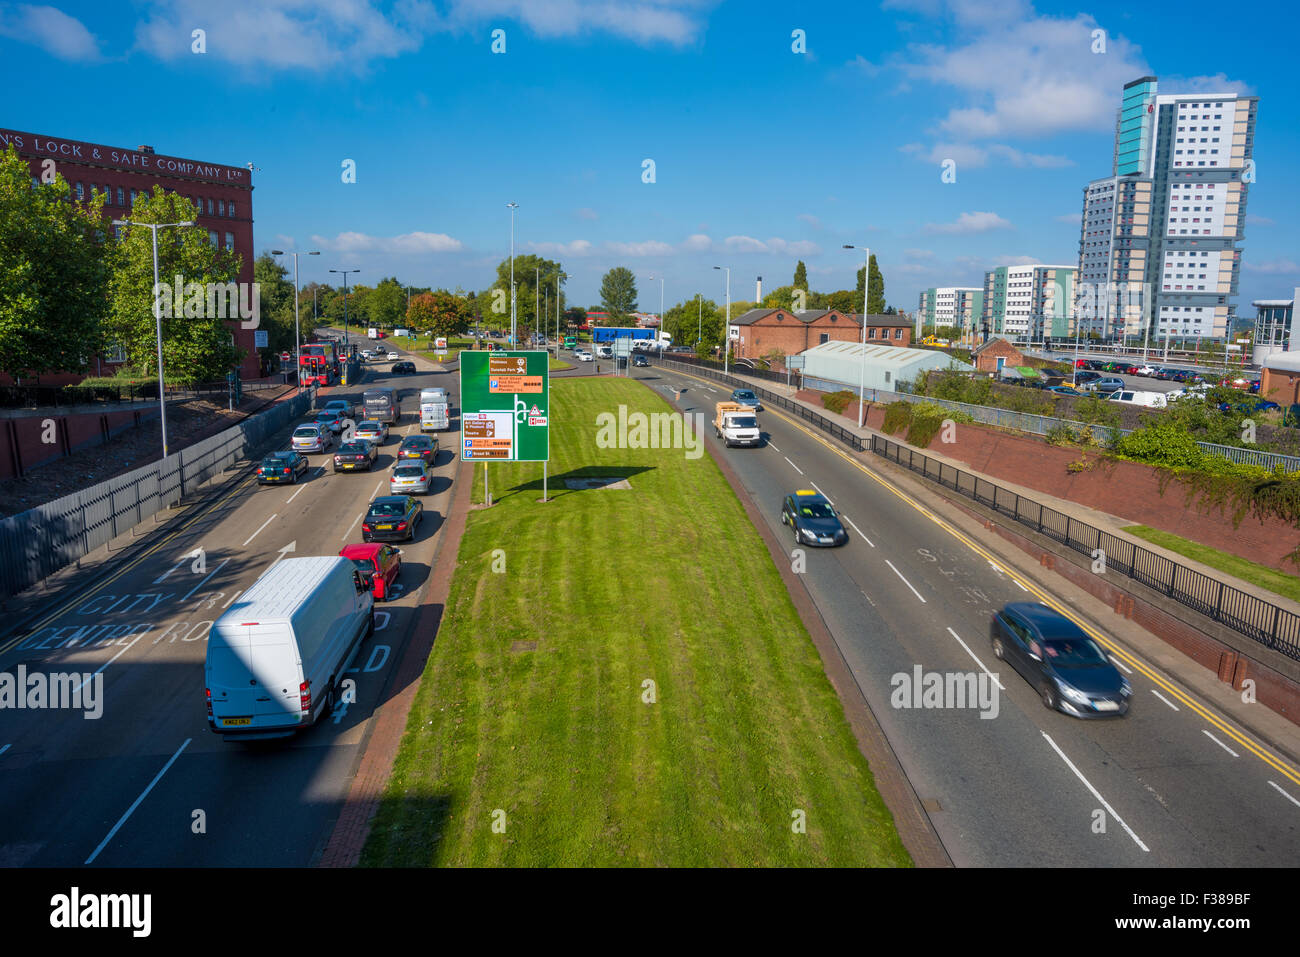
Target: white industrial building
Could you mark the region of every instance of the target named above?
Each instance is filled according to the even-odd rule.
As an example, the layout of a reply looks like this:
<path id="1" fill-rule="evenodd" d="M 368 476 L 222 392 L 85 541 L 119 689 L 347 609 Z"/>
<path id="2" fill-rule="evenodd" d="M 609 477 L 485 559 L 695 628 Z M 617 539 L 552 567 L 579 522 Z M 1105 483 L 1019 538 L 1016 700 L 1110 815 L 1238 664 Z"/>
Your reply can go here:
<path id="1" fill-rule="evenodd" d="M 942 352 L 876 344 L 844 341 L 828 341 L 804 351 L 805 363 L 803 371 L 805 387 L 827 391 L 860 388 L 896 391 L 897 382 L 913 382 L 925 372 L 950 369 L 965 372 L 975 372 L 973 365 L 952 359 Z"/>

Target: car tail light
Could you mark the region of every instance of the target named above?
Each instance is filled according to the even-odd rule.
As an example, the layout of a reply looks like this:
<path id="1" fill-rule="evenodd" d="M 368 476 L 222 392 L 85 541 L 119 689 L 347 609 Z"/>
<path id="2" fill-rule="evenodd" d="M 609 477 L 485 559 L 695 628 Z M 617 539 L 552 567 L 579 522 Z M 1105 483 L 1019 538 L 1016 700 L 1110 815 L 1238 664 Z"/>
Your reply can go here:
<path id="1" fill-rule="evenodd" d="M 405 529 L 407 526 L 407 522 L 403 521 L 397 525 L 398 530 Z"/>
<path id="2" fill-rule="evenodd" d="M 257 470 L 257 474 L 261 475 L 262 473 L 263 475 L 263 470 L 260 466 Z"/>
<path id="3" fill-rule="evenodd" d="M 286 475 L 290 474 L 290 468 L 285 468 L 282 473 Z"/>
<path id="4" fill-rule="evenodd" d="M 311 694 L 308 682 L 305 681 L 300 684 L 299 695 L 300 693 L 300 708 L 301 714 L 305 716 L 309 714 L 311 709 Z"/>
<path id="5" fill-rule="evenodd" d="M 363 522 L 362 527 L 363 532 L 368 532 L 372 530 L 370 525 Z"/>
<path id="6" fill-rule="evenodd" d="M 205 688 L 206 702 L 207 716 L 209 719 L 213 719 L 212 702 L 212 698 L 210 688 Z"/>

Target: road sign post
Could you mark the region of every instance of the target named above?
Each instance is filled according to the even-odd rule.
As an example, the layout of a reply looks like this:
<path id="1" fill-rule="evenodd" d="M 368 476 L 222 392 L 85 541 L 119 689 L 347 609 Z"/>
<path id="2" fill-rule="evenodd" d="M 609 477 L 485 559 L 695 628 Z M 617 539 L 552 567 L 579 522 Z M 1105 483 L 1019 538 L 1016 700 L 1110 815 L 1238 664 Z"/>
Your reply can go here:
<path id="1" fill-rule="evenodd" d="M 490 505 L 485 464 L 495 461 L 548 463 L 549 459 L 549 355 L 543 350 L 526 351 L 462 352 L 459 365 L 462 423 L 460 457 L 462 461 L 483 461 L 485 465 L 485 499 Z M 544 501 L 546 496 L 546 467 L 544 463 Z"/>

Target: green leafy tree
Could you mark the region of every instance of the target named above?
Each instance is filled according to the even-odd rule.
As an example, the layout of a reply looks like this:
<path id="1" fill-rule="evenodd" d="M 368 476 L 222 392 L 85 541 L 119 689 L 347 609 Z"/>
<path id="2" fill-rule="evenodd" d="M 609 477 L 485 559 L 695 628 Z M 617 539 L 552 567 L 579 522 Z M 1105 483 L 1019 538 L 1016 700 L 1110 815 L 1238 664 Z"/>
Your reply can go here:
<path id="1" fill-rule="evenodd" d="M 794 298 L 795 286 L 784 286 L 774 289 L 763 297 L 762 306 L 766 308 L 781 308 L 790 311 L 794 309 Z"/>
<path id="2" fill-rule="evenodd" d="M 464 296 L 459 296 L 445 289 L 413 297 L 407 313 L 407 323 L 417 330 L 426 331 L 433 337 L 450 337 L 464 334 L 474 322 L 474 312 L 472 302 Z"/>
<path id="3" fill-rule="evenodd" d="M 381 280 L 373 289 L 369 290 L 367 298 L 367 312 L 370 324 L 381 328 L 390 329 L 396 326 L 406 310 L 407 296 L 405 287 L 393 276 Z"/>
<path id="4" fill-rule="evenodd" d="M 288 279 L 288 268 L 280 263 L 268 252 L 264 252 L 254 261 L 254 281 L 259 284 L 260 298 L 260 328 L 268 332 L 268 351 L 275 353 L 295 350 L 297 343 L 295 330 L 293 285 Z M 308 332 L 312 329 L 311 314 L 311 301 L 308 297 L 305 313 L 300 311 L 299 320 L 303 330 Z"/>
<path id="5" fill-rule="evenodd" d="M 172 303 L 171 316 L 161 316 L 164 365 L 168 379 L 179 381 L 209 381 L 223 377 L 242 356 L 233 344 L 233 321 L 208 314 L 205 297 L 203 309 L 190 309 L 195 301 L 183 293 L 187 284 L 196 283 L 205 291 L 210 285 L 237 282 L 241 260 L 232 250 L 213 247 L 203 229 L 173 226 L 158 230 L 158 283 L 170 285 L 180 275 L 184 302 Z M 109 286 L 111 302 L 107 333 L 123 346 L 131 366 L 157 374 L 154 305 L 154 278 L 151 230 L 137 226 L 123 226 L 119 240 L 108 247 L 112 271 Z M 139 193 L 130 215 L 132 223 L 170 223 L 195 220 L 198 212 L 186 197 L 157 188 L 153 193 Z M 188 315 L 192 311 L 201 311 L 203 315 Z"/>
<path id="6" fill-rule="evenodd" d="M 808 291 L 808 282 L 806 264 L 800 259 L 797 263 L 793 279 L 793 286 Z"/>
<path id="7" fill-rule="evenodd" d="M 871 254 L 869 261 L 869 269 L 871 278 L 869 292 L 866 298 L 865 310 L 866 314 L 873 315 L 884 314 L 885 304 L 883 276 L 878 267 L 875 254 Z M 865 270 L 860 268 L 857 272 L 857 283 L 853 301 L 853 311 L 863 311 L 863 296 L 864 274 Z"/>
<path id="8" fill-rule="evenodd" d="M 540 305 L 539 300 L 549 290 L 553 299 L 558 275 L 563 271 L 560 263 L 532 254 L 515 256 L 514 263 L 514 275 L 516 295 L 516 318 L 522 337 L 524 328 L 531 328 L 536 325 L 538 309 L 546 307 Z M 497 266 L 498 280 L 495 287 L 505 291 L 505 309 L 503 325 L 495 325 L 498 314 L 490 313 L 491 297 L 486 300 L 490 311 L 482 313 L 486 321 L 491 314 L 494 328 L 508 328 L 510 321 L 510 288 L 511 268 L 510 259 L 506 258 Z"/>
<path id="9" fill-rule="evenodd" d="M 856 311 L 854 307 L 854 293 L 849 290 L 840 290 L 824 295 L 822 300 L 823 304 L 817 308 L 833 309 L 846 314 Z"/>
<path id="10" fill-rule="evenodd" d="M 53 183 L 33 187 L 28 163 L 10 146 L 0 157 L 0 369 L 13 377 L 56 371 L 84 371 L 88 361 L 102 349 L 101 330 L 107 315 L 108 258 L 102 216 L 102 195 L 96 191 L 85 205 L 71 201 L 68 183 L 58 174 Z"/>
<path id="11" fill-rule="evenodd" d="M 609 315 L 611 320 L 618 324 L 625 322 L 629 313 L 637 309 L 637 292 L 634 274 L 625 267 L 614 267 L 604 275 L 600 288 L 601 306 Z"/>

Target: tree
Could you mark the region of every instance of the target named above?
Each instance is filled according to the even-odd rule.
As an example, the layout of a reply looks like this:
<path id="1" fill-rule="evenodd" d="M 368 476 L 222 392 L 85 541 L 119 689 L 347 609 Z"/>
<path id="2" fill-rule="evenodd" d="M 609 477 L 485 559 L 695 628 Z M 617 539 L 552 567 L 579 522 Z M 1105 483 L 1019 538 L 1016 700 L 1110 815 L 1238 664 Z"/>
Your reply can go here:
<path id="1" fill-rule="evenodd" d="M 89 359 L 101 351 L 102 325 L 107 315 L 108 260 L 102 214 L 102 195 L 96 191 L 86 205 L 71 201 L 68 183 L 58 174 L 53 184 L 33 186 L 28 164 L 11 145 L 0 157 L 0 369 L 14 377 L 56 371 L 83 371 Z"/>
<path id="2" fill-rule="evenodd" d="M 292 283 L 287 280 L 288 269 L 274 258 L 269 252 L 264 252 L 254 261 L 254 281 L 259 284 L 260 302 L 260 328 L 268 331 L 268 350 L 274 353 L 296 351 L 297 343 L 293 304 L 294 296 Z M 311 320 L 311 299 L 307 300 L 305 313 L 300 312 L 300 325 L 309 331 L 313 328 Z"/>
<path id="3" fill-rule="evenodd" d="M 539 304 L 539 288 L 544 296 L 548 289 L 553 297 L 557 278 L 563 270 L 560 263 L 532 254 L 514 257 L 514 274 L 516 297 L 516 318 L 522 336 L 523 329 L 536 326 Z M 498 288 L 505 291 L 504 328 L 508 328 L 510 319 L 510 281 L 511 271 L 510 260 L 507 256 L 498 266 Z M 488 318 L 489 312 L 483 312 L 484 320 Z M 490 296 L 487 301 L 490 307 L 492 300 Z M 493 321 L 497 316 L 493 313 Z"/>
<path id="4" fill-rule="evenodd" d="M 368 293 L 366 307 L 370 323 L 378 327 L 393 328 L 406 310 L 407 296 L 405 287 L 394 277 L 383 279 Z"/>
<path id="5" fill-rule="evenodd" d="M 585 325 L 587 318 L 587 310 L 579 306 L 573 306 L 565 309 L 563 313 L 563 321 L 566 328 L 570 325 L 579 326 Z"/>
<path id="6" fill-rule="evenodd" d="M 808 291 L 808 282 L 806 264 L 800 259 L 797 263 L 793 279 L 793 286 Z"/>
<path id="7" fill-rule="evenodd" d="M 831 293 L 825 294 L 821 308 L 837 310 L 842 313 L 849 313 L 854 312 L 854 292 L 847 290 L 839 290 Z"/>
<path id="8" fill-rule="evenodd" d="M 438 290 L 431 293 L 424 293 L 413 297 L 407 313 L 407 322 L 412 328 L 428 331 L 432 337 L 449 337 L 464 334 L 474 320 L 474 310 L 470 300 L 445 290 Z"/>
<path id="9" fill-rule="evenodd" d="M 601 303 L 603 310 L 609 313 L 611 320 L 618 324 L 626 321 L 628 314 L 637 309 L 637 293 L 634 273 L 625 267 L 614 267 L 605 274 L 602 280 L 600 289 Z"/>
<path id="10" fill-rule="evenodd" d="M 871 254 L 869 259 L 870 281 L 870 291 L 865 304 L 865 312 L 869 315 L 879 315 L 884 313 L 885 305 L 883 276 L 878 267 L 875 254 Z M 853 311 L 863 311 L 863 297 L 864 269 L 860 268 L 857 273 L 857 283 L 853 303 Z"/>
<path id="11" fill-rule="evenodd" d="M 233 344 L 229 313 L 223 319 L 208 308 L 205 292 L 238 280 L 241 258 L 230 249 L 220 250 L 209 242 L 205 230 L 175 226 L 157 230 L 159 284 L 171 286 L 177 276 L 181 276 L 182 302 L 161 300 L 169 306 L 161 317 L 163 361 L 168 378 L 178 381 L 205 381 L 223 377 L 242 356 Z M 107 333 L 123 346 L 131 366 L 157 373 L 152 230 L 124 225 L 119 240 L 108 247 L 112 273 L 109 281 L 110 305 Z M 132 223 L 171 223 L 196 220 L 199 214 L 188 198 L 156 187 L 154 193 L 139 193 L 131 212 Z M 188 288 L 201 290 L 197 295 L 184 291 Z"/>
<path id="12" fill-rule="evenodd" d="M 774 289 L 763 297 L 762 304 L 763 308 L 781 308 L 792 312 L 795 306 L 794 299 L 795 286 L 784 286 Z M 737 314 L 733 309 L 733 317 Z"/>

